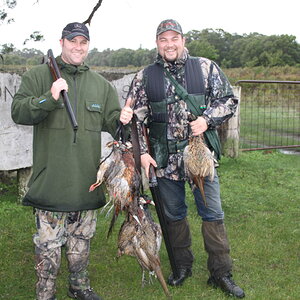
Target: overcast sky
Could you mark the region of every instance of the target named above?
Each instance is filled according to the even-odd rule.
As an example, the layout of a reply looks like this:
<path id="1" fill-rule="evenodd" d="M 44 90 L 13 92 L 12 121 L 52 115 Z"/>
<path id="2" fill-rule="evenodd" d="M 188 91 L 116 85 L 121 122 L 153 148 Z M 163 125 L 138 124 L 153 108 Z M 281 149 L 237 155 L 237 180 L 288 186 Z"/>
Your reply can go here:
<path id="1" fill-rule="evenodd" d="M 113 49 L 128 48 L 136 50 L 140 47 L 150 49 L 155 48 L 155 32 L 159 22 L 170 17 L 180 22 L 184 33 L 193 30 L 201 30 L 207 28 L 222 29 L 229 33 L 246 34 L 256 32 L 267 35 L 275 35 L 286 34 L 295 36 L 300 44 L 300 17 L 300 0 L 287 0 L 283 1 L 273 0 L 213 0 L 209 1 L 193 0 L 146 0 L 103 0 L 102 4 L 94 16 L 90 28 L 91 43 L 90 49 L 97 48 L 100 52 L 108 48 Z M 0 45 L 11 42 L 18 49 L 24 49 L 23 42 L 34 31 L 39 31 L 44 35 L 45 41 L 28 43 L 25 47 L 40 49 L 45 53 L 49 48 L 53 49 L 55 55 L 60 54 L 59 41 L 63 27 L 68 23 L 75 21 L 82 22 L 87 19 L 98 0 L 39 0 L 37 4 L 35 0 L 18 0 L 17 7 L 11 11 L 11 16 L 15 18 L 15 23 L 8 25 L 0 25 Z"/>

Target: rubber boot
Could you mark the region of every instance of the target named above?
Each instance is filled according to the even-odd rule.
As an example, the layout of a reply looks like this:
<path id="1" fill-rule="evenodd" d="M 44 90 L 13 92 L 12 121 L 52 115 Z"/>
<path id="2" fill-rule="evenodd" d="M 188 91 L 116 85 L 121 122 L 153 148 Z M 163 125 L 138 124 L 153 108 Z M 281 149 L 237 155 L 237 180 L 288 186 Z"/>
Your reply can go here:
<path id="1" fill-rule="evenodd" d="M 205 249 L 208 254 L 207 266 L 211 276 L 218 277 L 223 275 L 223 274 L 231 272 L 232 266 L 232 261 L 229 254 L 230 252 L 229 243 L 227 237 L 225 226 L 223 220 L 218 220 L 220 221 L 215 221 L 211 222 L 203 221 L 202 226 L 202 231 L 204 242 Z"/>
<path id="2" fill-rule="evenodd" d="M 232 266 L 232 261 L 229 255 L 230 251 L 229 244 L 227 237 L 225 226 L 223 220 L 218 221 L 210 222 L 204 221 L 202 225 L 202 230 L 204 241 L 205 248 L 208 254 L 208 259 L 207 266 L 210 273 L 210 277 L 207 283 L 212 286 L 221 288 L 226 294 L 239 298 L 245 297 L 245 293 L 234 281 L 231 274 Z"/>
<path id="3" fill-rule="evenodd" d="M 36 292 L 37 300 L 49 300 L 55 299 L 56 287 L 56 280 L 58 272 L 60 267 L 61 261 L 61 249 L 60 247 L 49 250 L 44 251 L 37 247 L 35 247 L 36 259 L 36 265 L 35 267 L 38 280 L 36 284 Z"/>
<path id="4" fill-rule="evenodd" d="M 225 227 L 223 220 L 218 221 L 210 222 L 202 222 L 202 232 L 204 240 L 205 249 L 208 254 L 207 267 L 210 273 L 210 276 L 207 283 L 217 288 L 218 287 L 224 292 L 229 295 L 238 298 L 244 298 L 245 294 L 243 290 L 233 280 L 231 272 L 232 268 L 232 261 L 229 255 L 230 250 Z"/>
<path id="5" fill-rule="evenodd" d="M 179 278 L 174 278 L 173 272 L 168 279 L 168 284 L 174 286 L 181 285 L 186 278 L 192 276 L 192 266 L 194 258 L 193 254 L 191 250 L 191 237 L 190 230 L 188 222 L 186 218 L 178 221 L 172 222 L 168 222 L 167 229 L 172 247 L 174 252 L 175 262 L 179 272 Z"/>

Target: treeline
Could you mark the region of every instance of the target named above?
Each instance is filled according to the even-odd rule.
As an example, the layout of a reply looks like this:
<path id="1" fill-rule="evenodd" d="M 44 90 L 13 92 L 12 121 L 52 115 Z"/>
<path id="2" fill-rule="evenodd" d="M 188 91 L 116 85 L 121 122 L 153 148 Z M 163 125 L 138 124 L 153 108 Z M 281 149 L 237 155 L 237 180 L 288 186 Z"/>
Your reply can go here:
<path id="1" fill-rule="evenodd" d="M 281 66 L 300 66 L 300 46 L 293 35 L 274 35 L 268 36 L 257 33 L 245 34 L 241 35 L 228 33 L 221 29 L 205 29 L 201 31 L 193 30 L 185 34 L 186 42 L 186 46 L 192 56 L 201 56 L 209 58 L 217 62 L 223 68 L 230 68 L 253 67 L 262 66 L 266 67 Z M 153 62 L 156 57 L 156 49 L 149 50 L 140 48 L 136 50 L 122 48 L 117 50 L 107 49 L 103 51 L 99 51 L 95 48 L 90 51 L 87 61 L 90 66 L 125 67 L 131 66 L 138 67 L 147 65 Z M 43 55 L 41 51 L 34 49 L 30 49 L 16 50 L 12 44 L 5 44 L 0 46 L 3 63 L 7 65 L 18 65 L 25 64 L 30 65 L 39 64 Z"/>

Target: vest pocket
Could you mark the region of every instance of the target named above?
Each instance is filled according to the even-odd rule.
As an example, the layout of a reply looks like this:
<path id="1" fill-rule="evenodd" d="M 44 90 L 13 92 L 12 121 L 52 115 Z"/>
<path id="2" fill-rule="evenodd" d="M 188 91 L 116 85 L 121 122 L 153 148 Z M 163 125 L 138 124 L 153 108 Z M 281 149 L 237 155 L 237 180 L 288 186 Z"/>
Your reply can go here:
<path id="1" fill-rule="evenodd" d="M 167 131 L 166 123 L 161 123 L 151 122 L 149 126 L 149 132 L 150 150 L 151 154 L 156 162 L 158 166 L 158 168 L 163 168 L 167 166 L 168 160 L 168 156 L 169 154 L 166 139 L 166 129 Z"/>
<path id="2" fill-rule="evenodd" d="M 96 131 L 101 131 L 102 125 L 102 118 L 103 120 L 102 114 L 103 112 L 102 105 L 92 100 L 86 100 L 86 104 L 85 102 L 86 107 L 84 117 L 85 130 Z"/>
<path id="3" fill-rule="evenodd" d="M 188 94 L 185 100 L 190 110 L 195 116 L 199 115 L 200 116 L 206 108 L 205 97 L 205 95 L 201 94 Z"/>

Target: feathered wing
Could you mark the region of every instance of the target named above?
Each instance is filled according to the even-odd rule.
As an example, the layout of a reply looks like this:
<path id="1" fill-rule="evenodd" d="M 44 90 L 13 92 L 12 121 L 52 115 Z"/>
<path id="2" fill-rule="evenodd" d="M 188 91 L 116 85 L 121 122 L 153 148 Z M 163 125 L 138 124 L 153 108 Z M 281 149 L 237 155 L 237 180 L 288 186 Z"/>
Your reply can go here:
<path id="1" fill-rule="evenodd" d="M 183 154 L 184 163 L 186 172 L 189 177 L 196 187 L 198 187 L 205 202 L 206 201 L 204 187 L 204 178 L 207 177 L 212 181 L 214 177 L 214 158 L 212 153 L 207 146 L 203 140 L 203 134 L 198 136 L 191 136 L 189 139 L 189 143 L 186 147 Z"/>
<path id="2" fill-rule="evenodd" d="M 154 222 L 150 215 L 141 202 L 140 191 L 142 182 L 141 177 L 135 166 L 132 148 L 130 143 L 124 144 L 116 141 L 109 145 L 111 148 L 111 153 L 100 165 L 97 175 L 97 180 L 90 188 L 91 191 L 98 187 L 101 183 L 105 183 L 109 196 L 113 203 L 114 207 L 114 212 L 108 232 L 108 237 L 112 230 L 118 216 L 123 210 L 126 214 L 126 218 L 120 229 L 118 237 L 118 251 L 117 258 L 125 254 L 136 258 L 143 271 L 155 272 L 167 296 L 170 295 L 160 267 L 159 252 L 162 238 L 160 226 Z"/>
<path id="3" fill-rule="evenodd" d="M 153 221 L 149 212 L 145 210 L 143 206 L 140 204 L 137 210 L 137 215 L 133 216 L 129 214 L 129 218 L 123 224 L 120 230 L 118 240 L 118 257 L 124 254 L 135 257 L 140 265 L 144 273 L 145 271 L 154 272 L 163 288 L 164 292 L 168 297 L 170 296 L 161 268 L 159 254 L 162 238 L 161 230 L 160 226 Z"/>
<path id="4" fill-rule="evenodd" d="M 117 218 L 120 213 L 125 210 L 134 212 L 135 206 L 133 203 L 134 199 L 139 194 L 141 180 L 139 174 L 136 170 L 132 151 L 132 147 L 130 143 L 122 144 L 124 143 L 115 141 L 106 144 L 110 151 L 109 157 L 101 161 L 97 174 L 97 179 L 95 183 L 90 186 L 90 191 L 92 191 L 103 183 L 105 184 L 111 201 L 113 202 L 114 210 L 114 214 L 112 218 L 108 232 L 109 236 Z"/>

